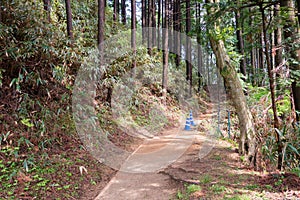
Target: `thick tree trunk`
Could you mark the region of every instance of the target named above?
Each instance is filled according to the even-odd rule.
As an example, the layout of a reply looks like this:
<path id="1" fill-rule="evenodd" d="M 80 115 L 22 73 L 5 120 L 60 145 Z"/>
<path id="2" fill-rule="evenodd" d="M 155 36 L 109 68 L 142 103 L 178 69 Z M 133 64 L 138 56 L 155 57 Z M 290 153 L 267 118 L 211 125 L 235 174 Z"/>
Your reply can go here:
<path id="1" fill-rule="evenodd" d="M 73 34 L 72 19 L 72 12 L 71 7 L 70 0 L 65 0 L 66 8 L 67 24 L 67 32 L 68 36 L 73 43 L 74 38 Z"/>
<path id="2" fill-rule="evenodd" d="M 172 0 L 171 2 L 173 6 L 173 10 L 174 9 L 172 14 L 173 20 L 172 26 L 173 25 L 172 29 L 175 31 L 177 30 L 177 8 L 178 6 L 176 0 Z M 177 39 L 176 34 L 173 34 L 173 40 L 172 38 L 173 43 L 173 47 L 175 48 L 172 48 L 176 50 L 177 44 L 179 42 L 175 39 Z M 176 62 L 176 57 L 175 59 L 175 64 Z"/>
<path id="3" fill-rule="evenodd" d="M 116 22 L 117 22 L 119 13 L 118 12 L 119 0 L 114 0 L 114 4 L 113 17 L 113 21 Z"/>
<path id="4" fill-rule="evenodd" d="M 245 95 L 244 95 L 242 87 L 234 67 L 232 64 L 230 59 L 226 52 L 225 46 L 223 41 L 213 36 L 217 33 L 212 33 L 212 31 L 219 32 L 220 28 L 215 24 L 214 30 L 212 29 L 209 30 L 209 38 L 211 46 L 216 57 L 217 66 L 220 71 L 220 73 L 224 79 L 224 81 L 232 101 L 233 105 L 235 108 L 238 116 L 240 129 L 240 134 L 239 151 L 241 155 L 246 155 L 247 159 L 251 164 L 255 164 L 256 144 L 255 132 L 255 128 L 253 122 L 253 118 L 251 113 L 248 107 Z M 215 11 L 212 8 L 207 11 L 209 15 L 210 14 Z M 205 0 L 209 3 L 216 3 L 212 0 Z M 246 145 L 248 148 L 247 150 Z"/>
<path id="5" fill-rule="evenodd" d="M 147 18 L 148 24 L 150 28 L 148 30 L 147 42 L 148 44 L 148 54 L 151 55 L 152 53 L 152 35 L 153 37 L 151 26 L 152 28 L 153 23 L 152 25 L 152 13 L 153 15 L 152 8 L 153 0 L 148 0 L 148 14 Z"/>
<path id="6" fill-rule="evenodd" d="M 126 24 L 126 0 L 121 0 L 121 12 L 122 22 L 125 26 Z"/>
<path id="7" fill-rule="evenodd" d="M 141 0 L 142 8 L 141 7 L 142 11 L 142 17 L 141 15 L 142 19 L 142 28 L 147 28 L 146 27 L 146 0 Z M 146 38 L 146 31 L 143 29 L 142 32 L 142 43 L 145 44 Z"/>
<path id="8" fill-rule="evenodd" d="M 187 79 L 189 83 L 189 93 L 191 96 L 192 90 L 192 64 L 190 63 L 191 59 L 191 45 L 190 40 L 187 39 L 186 42 L 186 53 L 185 51 L 186 57 L 186 73 Z M 189 33 L 191 30 L 191 19 L 190 4 L 190 0 L 186 0 L 186 35 L 189 35 Z"/>
<path id="9" fill-rule="evenodd" d="M 121 20 L 120 19 L 119 17 L 120 15 L 120 1 L 118 0 L 116 0 L 116 9 L 117 17 L 117 21 Z"/>
<path id="10" fill-rule="evenodd" d="M 103 49 L 101 49 L 101 45 L 100 45 L 104 40 L 104 35 L 105 19 L 105 3 L 104 1 L 106 0 L 98 0 L 98 33 L 97 40 L 100 52 L 102 52 Z"/>
<path id="11" fill-rule="evenodd" d="M 165 15 L 164 19 L 165 19 L 164 25 L 165 25 L 163 33 L 164 33 L 163 48 L 163 71 L 162 86 L 162 90 L 163 104 L 166 105 L 167 95 L 168 74 L 168 56 L 169 58 L 168 49 L 168 29 L 169 11 L 168 7 L 169 3 L 169 0 L 165 0 Z"/>
<path id="12" fill-rule="evenodd" d="M 157 32 L 157 45 L 160 50 L 160 39 L 161 39 L 160 35 L 162 34 L 160 34 L 161 20 L 160 22 L 161 18 L 161 6 L 162 8 L 161 4 L 161 0 L 158 0 L 158 12 L 157 27 L 158 27 Z"/>
<path id="13" fill-rule="evenodd" d="M 169 40 L 168 45 L 170 49 L 174 49 L 174 43 L 172 27 L 173 18 L 174 10 L 173 12 L 174 7 L 173 0 L 169 0 L 168 3 L 169 3 L 168 10 L 168 15 L 169 19 L 168 20 L 169 26 L 168 26 L 170 30 L 168 34 L 168 38 Z M 170 51 L 169 54 L 172 54 Z"/>
<path id="14" fill-rule="evenodd" d="M 176 28 L 175 31 L 180 32 L 181 32 L 181 6 L 180 2 L 182 1 L 178 0 L 175 0 L 176 6 L 176 14 L 175 12 L 176 17 L 176 21 L 174 23 L 176 24 Z M 175 63 L 177 67 L 178 68 L 179 68 L 181 56 L 181 41 L 180 34 L 175 34 L 177 38 L 175 39 L 176 41 L 176 51 L 177 53 L 175 59 Z"/>
<path id="15" fill-rule="evenodd" d="M 155 0 L 152 0 L 152 9 L 151 7 L 152 17 L 151 15 L 152 19 L 152 27 L 155 28 L 156 28 L 156 7 Z M 152 46 L 156 46 L 156 33 L 155 29 L 153 29 L 152 34 Z"/>
<path id="16" fill-rule="evenodd" d="M 285 14 L 288 14 L 288 20 L 286 20 L 283 27 L 283 31 L 285 40 L 289 39 L 295 43 L 293 44 L 299 44 L 300 42 L 299 36 L 300 34 L 299 30 L 299 26 L 297 25 L 295 13 L 294 11 L 295 9 L 293 0 L 282 0 L 280 1 L 280 5 L 284 10 L 285 8 Z M 297 121 L 300 121 L 300 86 L 299 87 L 300 82 L 299 77 L 298 78 L 294 78 L 292 82 L 292 89 L 293 99 L 295 107 L 296 113 L 296 117 Z M 292 49 L 293 43 L 288 41 L 286 50 L 295 61 L 298 61 L 298 63 L 290 63 L 289 66 L 292 71 L 296 72 L 296 71 L 300 72 L 300 49 L 298 48 L 295 50 Z"/>

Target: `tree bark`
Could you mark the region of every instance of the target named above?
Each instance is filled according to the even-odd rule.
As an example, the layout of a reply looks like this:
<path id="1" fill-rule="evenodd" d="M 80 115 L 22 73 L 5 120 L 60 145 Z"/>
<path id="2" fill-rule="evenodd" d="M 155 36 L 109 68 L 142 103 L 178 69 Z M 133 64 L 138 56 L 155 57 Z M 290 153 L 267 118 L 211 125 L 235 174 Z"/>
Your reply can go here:
<path id="1" fill-rule="evenodd" d="M 231 62 L 230 58 L 226 52 L 225 46 L 223 41 L 214 36 L 214 35 L 220 31 L 220 27 L 215 23 L 214 26 L 214 30 L 213 29 L 208 30 L 209 34 L 209 40 L 214 53 L 216 57 L 217 66 L 220 71 L 220 73 L 224 79 L 225 84 L 229 93 L 229 95 L 237 113 L 239 121 L 240 131 L 239 153 L 246 156 L 246 160 L 251 164 L 255 164 L 256 144 L 255 132 L 255 128 L 253 122 L 253 118 L 251 113 L 248 107 L 245 95 L 244 95 L 242 87 L 234 67 Z M 207 10 L 208 14 L 212 14 L 215 12 L 213 8 Z M 207 3 L 218 3 L 218 0 L 215 2 L 212 0 L 206 0 Z M 216 30 L 216 33 L 212 32 Z M 248 149 L 245 147 L 248 146 Z"/>
<path id="2" fill-rule="evenodd" d="M 120 19 L 119 17 L 120 15 L 120 1 L 118 0 L 116 0 L 116 9 L 117 17 L 117 21 L 121 20 Z"/>
<path id="3" fill-rule="evenodd" d="M 256 56 L 256 49 L 252 43 L 253 43 L 254 40 L 253 33 L 249 33 L 249 37 L 246 38 L 248 38 L 247 41 L 249 44 L 252 44 L 251 47 L 250 58 L 251 56 L 251 73 L 250 78 L 251 82 L 255 87 L 256 85 L 256 61 L 258 60 Z M 252 12 L 252 8 L 249 8 L 250 16 L 251 14 L 250 18 L 248 26 L 249 25 L 250 28 L 252 25 L 253 17 Z"/>
<path id="4" fill-rule="evenodd" d="M 189 83 L 189 93 L 191 96 L 192 90 L 192 64 L 190 63 L 191 59 L 191 45 L 190 40 L 187 39 L 186 42 L 186 53 L 185 51 L 186 57 L 186 73 L 187 79 Z M 188 37 L 190 30 L 191 32 L 191 23 L 190 0 L 186 0 L 186 34 Z"/>
<path id="5" fill-rule="evenodd" d="M 153 35 L 152 32 L 152 28 L 151 28 L 153 24 L 152 21 L 153 17 L 152 19 L 153 12 L 152 11 L 153 5 L 152 7 L 153 1 L 154 0 L 148 0 L 148 14 L 147 18 L 148 24 L 150 28 L 148 30 L 147 42 L 148 44 L 148 54 L 151 55 L 152 53 L 152 39 Z"/>
<path id="6" fill-rule="evenodd" d="M 169 11 L 168 7 L 169 5 L 169 0 L 165 0 L 165 18 L 164 16 L 165 21 L 164 23 L 165 27 L 164 32 L 163 49 L 163 71 L 162 86 L 162 90 L 163 104 L 166 105 L 167 95 L 168 74 L 168 59 L 169 55 L 168 46 L 168 29 Z"/>
<path id="7" fill-rule="evenodd" d="M 161 20 L 160 22 L 161 18 L 161 6 L 162 8 L 161 4 L 161 0 L 158 0 L 158 12 L 157 27 L 158 27 L 157 32 L 157 45 L 159 50 L 160 48 L 160 43 L 161 45 L 160 40 L 161 38 L 160 37 L 161 33 L 160 35 Z"/>
<path id="8" fill-rule="evenodd" d="M 203 64 L 202 55 L 201 38 L 201 5 L 202 4 L 198 3 L 196 5 L 196 9 L 197 29 L 197 40 L 198 46 L 197 53 L 198 59 L 197 57 L 198 71 L 198 92 L 200 92 L 202 83 L 202 70 Z"/>
<path id="9" fill-rule="evenodd" d="M 65 0 L 66 8 L 67 24 L 67 34 L 72 43 L 73 43 L 74 38 L 73 34 L 72 19 L 72 12 L 71 7 L 70 0 Z"/>
<path id="10" fill-rule="evenodd" d="M 156 28 L 156 7 L 155 0 L 152 0 L 152 6 L 151 10 L 152 14 L 152 21 L 151 19 L 152 23 L 152 27 L 155 28 Z M 153 29 L 152 34 L 152 46 L 156 46 L 156 33 L 155 29 Z"/>
<path id="11" fill-rule="evenodd" d="M 242 35 L 242 26 L 240 21 L 241 15 L 239 9 L 237 9 L 235 13 L 236 25 L 236 29 L 237 43 L 238 50 L 242 57 L 240 61 L 240 72 L 245 76 L 247 75 L 246 68 L 246 62 L 244 50 L 244 41 Z M 238 0 L 238 4 L 239 4 L 239 0 Z"/>
<path id="12" fill-rule="evenodd" d="M 126 0 L 121 0 L 121 12 L 122 22 L 125 26 L 126 24 Z"/>
<path id="13" fill-rule="evenodd" d="M 275 42 L 274 40 L 275 45 L 274 50 L 272 50 L 275 54 L 275 69 L 279 68 L 282 64 L 283 60 L 282 54 L 283 52 L 283 48 L 281 47 L 282 43 L 282 33 L 281 35 L 282 30 L 280 26 L 278 26 L 275 30 L 274 32 L 275 36 Z M 274 17 L 278 17 L 279 15 L 280 8 L 280 4 L 276 4 L 274 8 Z M 277 71 L 276 75 L 276 77 L 279 81 L 280 78 L 280 75 Z M 280 86 L 281 85 L 277 84 L 277 91 L 280 91 Z M 274 70 L 276 71 L 278 70 Z M 276 82 L 278 82 L 277 80 Z"/>
<path id="14" fill-rule="evenodd" d="M 136 66 L 135 54 L 136 56 L 136 4 L 135 0 L 131 0 L 131 45 L 134 55 L 133 66 L 134 70 Z"/>
<path id="15" fill-rule="evenodd" d="M 98 0 L 98 35 L 97 40 L 100 52 L 101 53 L 103 49 L 102 49 L 100 44 L 104 41 L 104 35 L 105 19 L 105 3 L 104 1 L 106 0 Z"/>
<path id="16" fill-rule="evenodd" d="M 261 47 L 259 47 L 259 61 L 258 72 L 259 78 L 261 74 L 263 74 L 265 73 L 263 73 L 265 68 L 264 67 L 264 54 L 263 49 L 264 43 L 263 36 L 263 32 L 261 32 L 260 39 Z M 263 77 L 259 79 L 258 77 L 258 86 L 264 86 L 264 75 L 263 76 Z"/>
<path id="17" fill-rule="evenodd" d="M 180 2 L 182 1 L 178 0 L 175 0 L 176 6 L 176 14 L 175 12 L 176 17 L 176 21 L 174 22 L 176 25 L 176 29 L 174 29 L 178 32 L 181 32 L 181 6 Z M 180 34 L 176 34 L 177 38 L 175 39 L 176 41 L 176 51 L 177 53 L 175 59 L 175 63 L 177 67 L 178 68 L 179 68 L 181 57 L 180 59 L 181 55 L 181 41 Z"/>
<path id="18" fill-rule="evenodd" d="M 119 13 L 118 12 L 119 0 L 115 0 L 113 1 L 114 3 L 113 18 L 113 20 L 116 24 L 118 17 Z"/>
<path id="19" fill-rule="evenodd" d="M 141 8 L 142 12 L 142 17 L 141 15 L 142 19 L 142 29 L 143 27 L 142 34 L 142 43 L 145 44 L 146 38 L 146 33 L 144 28 L 146 28 L 146 0 L 141 0 L 141 6 L 142 4 Z"/>

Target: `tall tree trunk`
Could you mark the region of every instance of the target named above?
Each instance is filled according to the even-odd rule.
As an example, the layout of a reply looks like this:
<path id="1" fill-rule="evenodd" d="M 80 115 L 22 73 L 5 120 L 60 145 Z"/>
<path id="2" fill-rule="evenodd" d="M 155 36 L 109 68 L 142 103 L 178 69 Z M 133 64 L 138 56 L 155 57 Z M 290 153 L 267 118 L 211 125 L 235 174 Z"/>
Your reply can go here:
<path id="1" fill-rule="evenodd" d="M 119 0 L 114 0 L 113 3 L 114 1 L 114 5 L 113 9 L 114 7 L 113 14 L 113 20 L 115 24 L 117 22 L 119 13 L 118 12 Z"/>
<path id="2" fill-rule="evenodd" d="M 141 0 L 142 8 L 141 7 L 142 11 L 142 17 L 141 15 L 142 19 L 142 29 L 143 27 L 142 34 L 142 43 L 145 44 L 146 38 L 146 32 L 144 28 L 146 28 L 146 0 Z"/>
<path id="3" fill-rule="evenodd" d="M 100 44 L 104 41 L 104 33 L 105 29 L 104 31 L 105 23 L 105 0 L 98 0 L 98 33 L 97 40 L 100 52 L 101 54 L 103 50 L 104 49 L 102 49 Z"/>
<path id="4" fill-rule="evenodd" d="M 148 0 L 148 14 L 147 19 L 149 27 L 148 32 L 147 43 L 148 41 L 148 54 L 151 55 L 152 53 L 152 36 L 153 38 L 152 29 L 152 25 L 153 25 L 152 21 L 153 17 L 152 19 L 153 12 L 152 11 L 153 5 L 152 7 L 153 1 L 154 0 Z"/>
<path id="5" fill-rule="evenodd" d="M 173 11 L 172 15 L 173 19 L 172 28 L 175 32 L 177 29 L 177 15 L 178 17 L 177 12 L 178 6 L 176 0 L 171 0 L 171 2 L 173 6 L 172 6 L 174 10 Z M 173 34 L 173 40 L 172 38 L 173 44 L 173 46 L 176 52 L 176 50 L 178 41 L 175 39 L 177 39 L 176 34 Z M 176 60 L 176 58 L 174 59 Z M 176 61 L 174 62 L 176 63 Z M 176 53 L 175 54 L 176 56 Z"/>
<path id="6" fill-rule="evenodd" d="M 174 43 L 173 30 L 175 29 L 172 29 L 173 25 L 172 26 L 173 21 L 173 17 L 174 9 L 173 11 L 174 7 L 173 0 L 169 0 L 168 3 L 169 3 L 168 10 L 168 15 L 169 19 L 168 20 L 169 24 L 168 28 L 169 27 L 168 38 L 169 40 L 168 45 L 170 49 L 174 49 Z M 174 54 L 171 52 L 169 52 L 170 55 Z M 173 58 L 173 56 L 170 57 Z"/>
<path id="7" fill-rule="evenodd" d="M 107 0 L 98 0 L 98 32 L 97 39 L 99 52 L 100 58 L 100 66 L 102 63 L 104 58 L 103 55 L 104 50 L 103 47 L 102 42 L 103 44 L 105 37 L 104 39 L 105 25 L 105 1 Z M 106 88 L 108 89 L 107 93 L 106 102 L 111 103 L 112 89 L 111 85 L 110 87 Z"/>
<path id="8" fill-rule="evenodd" d="M 119 18 L 120 14 L 120 1 L 118 0 L 116 0 L 116 7 L 117 19 L 118 23 L 120 20 L 120 16 Z"/>
<path id="9" fill-rule="evenodd" d="M 71 7 L 70 0 L 65 0 L 66 8 L 67 24 L 67 34 L 71 41 L 73 42 L 74 38 L 73 34 L 72 19 L 72 12 Z"/>
<path id="10" fill-rule="evenodd" d="M 200 92 L 202 83 L 202 72 L 203 64 L 202 55 L 201 38 L 201 5 L 200 3 L 196 3 L 196 9 L 197 29 L 197 41 L 198 45 L 197 54 L 198 74 L 198 92 Z"/>
<path id="11" fill-rule="evenodd" d="M 269 85 L 271 94 L 271 98 L 272 108 L 274 120 L 274 128 L 278 129 L 279 127 L 279 122 L 277 112 L 276 103 L 275 88 L 273 72 L 272 72 L 270 56 L 269 51 L 269 43 L 267 40 L 267 34 L 266 21 L 265 12 L 262 4 L 260 5 L 260 9 L 262 16 L 263 32 L 263 36 L 265 47 L 265 54 L 266 58 L 267 66 L 269 81 Z M 278 155 L 278 162 L 277 167 L 280 171 L 282 167 L 282 147 L 280 135 L 276 132 L 277 137 Z"/>
<path id="12" fill-rule="evenodd" d="M 213 29 L 208 30 L 209 34 L 209 38 L 211 46 L 216 57 L 217 66 L 220 71 L 220 73 L 224 79 L 225 84 L 229 93 L 231 100 L 236 111 L 238 116 L 240 129 L 240 135 L 239 150 L 240 154 L 245 155 L 249 163 L 255 164 L 256 144 L 255 132 L 255 128 L 253 122 L 253 118 L 251 113 L 248 107 L 245 95 L 244 95 L 242 87 L 234 67 L 226 51 L 225 47 L 224 42 L 217 37 L 215 37 L 216 33 L 221 32 L 220 31 L 220 27 L 215 23 Z M 208 14 L 212 14 L 216 11 L 212 8 L 207 10 Z M 212 0 L 206 0 L 207 3 L 217 3 L 220 1 L 216 0 L 215 2 Z M 215 33 L 212 31 L 217 31 Z M 248 146 L 248 149 L 245 147 Z"/>
<path id="13" fill-rule="evenodd" d="M 131 0 L 131 45 L 134 55 L 133 66 L 134 70 L 136 66 L 135 54 L 136 56 L 136 4 L 135 0 Z"/>
<path id="14" fill-rule="evenodd" d="M 283 52 L 283 48 L 281 47 L 282 43 L 282 36 L 281 32 L 282 30 L 280 26 L 277 26 L 277 27 L 274 32 L 275 36 L 274 35 L 275 39 L 274 43 L 275 45 L 274 50 L 272 50 L 275 54 L 275 69 L 279 68 L 282 64 L 283 60 L 282 54 Z M 274 8 L 274 16 L 275 18 L 279 16 L 280 6 L 280 4 L 276 4 Z M 280 77 L 280 74 L 278 73 L 276 73 L 276 77 L 279 81 Z M 280 86 L 281 85 L 277 84 L 277 91 L 280 91 Z M 276 69 L 275 71 L 277 71 Z"/>
<path id="15" fill-rule="evenodd" d="M 156 7 L 155 0 L 152 0 L 152 6 L 151 10 L 152 14 L 152 21 L 151 19 L 152 23 L 152 27 L 155 28 L 156 28 Z M 153 29 L 152 34 L 152 46 L 156 46 L 156 32 L 155 30 L 157 29 Z"/>
<path id="16" fill-rule="evenodd" d="M 285 22 L 283 27 L 283 31 L 284 37 L 286 41 L 290 38 L 290 41 L 294 41 L 295 45 L 300 43 L 299 34 L 299 29 L 296 22 L 296 18 L 294 10 L 295 9 L 294 5 L 293 0 L 280 0 L 280 6 L 284 9 L 285 9 L 284 13 L 288 15 L 288 19 Z M 300 86 L 299 87 L 300 82 L 299 78 L 295 77 L 292 81 L 292 89 L 293 99 L 295 107 L 296 113 L 296 117 L 297 121 L 300 121 Z M 289 63 L 289 66 L 292 71 L 296 72 L 296 71 L 300 72 L 300 49 L 293 50 L 293 43 L 288 41 L 286 50 L 295 61 L 298 61 L 298 63 Z"/>
<path id="17" fill-rule="evenodd" d="M 185 51 L 186 57 L 186 73 L 187 79 L 189 82 L 189 93 L 191 96 L 192 90 L 192 64 L 190 63 L 191 61 L 191 45 L 190 40 L 187 39 L 186 42 L 186 53 Z M 190 4 L 190 0 L 186 0 L 186 34 L 188 37 L 190 30 L 191 32 L 191 15 L 190 8 L 191 10 Z"/>
<path id="18" fill-rule="evenodd" d="M 160 38 L 161 40 L 160 35 L 162 34 L 160 34 L 161 20 L 160 22 L 161 18 L 161 6 L 162 8 L 161 4 L 161 0 L 158 0 L 158 12 L 157 27 L 157 45 L 159 50 L 160 48 Z"/>
<path id="19" fill-rule="evenodd" d="M 180 33 L 181 31 L 181 6 L 180 2 L 181 2 L 180 0 L 176 0 L 174 1 L 176 4 L 176 14 L 175 12 L 176 17 L 176 21 L 174 23 L 176 24 L 176 28 L 175 30 Z M 175 59 L 175 63 L 177 67 L 178 68 L 179 68 L 181 56 L 181 39 L 180 34 L 175 34 L 177 38 L 175 39 L 176 41 L 176 51 L 177 53 Z"/>
<path id="20" fill-rule="evenodd" d="M 166 105 L 167 95 L 168 74 L 168 60 L 169 56 L 168 45 L 168 32 L 169 8 L 169 0 L 165 0 L 165 14 L 164 21 L 165 19 L 164 26 L 165 24 L 164 28 L 165 28 L 163 32 L 164 32 L 163 49 L 163 71 L 162 86 L 162 90 L 163 104 Z"/>
<path id="21" fill-rule="evenodd" d="M 121 0 L 121 12 L 122 22 L 125 26 L 126 24 L 126 0 Z"/>
<path id="22" fill-rule="evenodd" d="M 250 78 L 251 82 L 255 87 L 256 85 L 256 76 L 257 78 L 256 71 L 256 63 L 257 59 L 256 54 L 256 49 L 254 45 L 253 46 L 254 36 L 253 38 L 253 33 L 251 33 L 250 33 L 248 38 L 247 36 L 247 40 L 249 44 L 252 44 L 251 47 L 251 51 L 250 55 L 251 59 L 251 74 Z M 251 14 L 250 18 L 248 26 L 249 25 L 250 28 L 252 26 L 253 18 L 254 20 L 252 13 L 252 8 L 249 8 L 250 16 Z"/>
<path id="23" fill-rule="evenodd" d="M 259 49 L 259 65 L 258 72 L 260 78 L 261 74 L 263 74 L 262 78 L 258 79 L 258 86 L 264 86 L 264 68 L 265 70 L 264 65 L 264 53 L 263 49 L 264 45 L 263 35 L 263 31 L 259 34 L 261 34 L 260 39 L 261 48 L 260 46 Z"/>
<path id="24" fill-rule="evenodd" d="M 48 22 L 50 23 L 51 21 L 51 14 L 50 16 L 51 12 L 51 1 L 49 0 L 43 0 L 44 4 L 44 9 L 47 13 Z"/>
<path id="25" fill-rule="evenodd" d="M 245 76 L 247 75 L 246 68 L 246 62 L 244 50 L 244 41 L 242 35 L 243 34 L 242 32 L 241 17 L 240 11 L 238 8 L 235 13 L 236 25 L 236 30 L 237 42 L 238 40 L 237 45 L 239 52 L 240 53 L 242 57 L 240 61 L 240 72 Z M 237 4 L 239 5 L 239 0 L 237 0 Z"/>

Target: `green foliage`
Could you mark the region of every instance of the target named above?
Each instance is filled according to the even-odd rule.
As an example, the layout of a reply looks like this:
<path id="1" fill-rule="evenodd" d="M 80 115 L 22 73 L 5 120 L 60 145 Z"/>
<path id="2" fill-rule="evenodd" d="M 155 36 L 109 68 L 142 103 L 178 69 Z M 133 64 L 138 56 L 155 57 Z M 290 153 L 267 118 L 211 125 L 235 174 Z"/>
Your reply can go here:
<path id="1" fill-rule="evenodd" d="M 213 185 L 210 187 L 210 191 L 211 189 L 214 193 L 219 194 L 226 191 L 227 190 L 225 186 L 216 184 L 214 185 Z"/>
<path id="2" fill-rule="evenodd" d="M 199 185 L 191 184 L 185 184 L 185 186 L 184 184 L 185 188 L 183 192 L 182 191 L 178 191 L 176 197 L 177 195 L 177 199 L 182 199 L 186 200 L 190 199 L 190 196 L 194 193 L 198 191 L 201 191 L 201 187 Z"/>
<path id="3" fill-rule="evenodd" d="M 203 184 L 207 184 L 211 182 L 212 181 L 212 177 L 210 175 L 206 174 L 198 180 L 201 182 L 199 183 Z"/>
<path id="4" fill-rule="evenodd" d="M 300 167 L 296 167 L 292 169 L 291 172 L 295 174 L 300 178 Z"/>
<path id="5" fill-rule="evenodd" d="M 192 194 L 193 193 L 201 190 L 201 187 L 199 185 L 191 184 L 192 185 L 188 185 L 186 188 L 186 190 L 188 194 Z"/>
<path id="6" fill-rule="evenodd" d="M 176 197 L 177 195 L 177 199 L 184 199 L 184 194 L 180 191 L 178 191 Z"/>
<path id="7" fill-rule="evenodd" d="M 260 187 L 258 186 L 260 185 L 254 184 L 253 185 L 249 185 L 245 186 L 245 189 L 250 190 L 254 190 Z"/>
<path id="8" fill-rule="evenodd" d="M 236 195 L 232 197 L 225 197 L 224 200 L 251 200 L 251 197 L 247 195 Z"/>
<path id="9" fill-rule="evenodd" d="M 300 131 L 299 127 L 296 129 L 290 125 L 286 125 L 280 130 L 276 129 L 277 134 L 280 136 L 280 144 L 283 148 L 282 152 L 284 161 L 284 163 L 287 167 L 292 169 L 293 168 L 298 166 L 299 165 L 300 149 L 299 143 L 300 139 L 299 135 Z M 275 164 L 277 160 L 278 155 L 277 151 L 278 145 L 276 138 L 272 135 L 266 138 L 265 143 L 262 147 L 262 151 L 265 157 L 273 163 Z"/>
<path id="10" fill-rule="evenodd" d="M 262 152 L 265 159 L 270 161 L 275 167 L 277 161 L 278 155 L 277 150 L 279 145 L 283 147 L 284 165 L 289 168 L 295 167 L 299 163 L 297 160 L 299 156 L 299 140 L 300 142 L 299 134 L 294 134 L 299 132 L 299 127 L 294 125 L 290 119 L 292 119 L 291 112 L 290 90 L 286 89 L 277 92 L 279 93 L 276 103 L 277 109 L 277 113 L 282 124 L 282 128 L 274 130 L 272 121 L 273 113 L 271 106 L 271 98 L 268 89 L 261 87 L 254 87 L 249 84 L 248 89 L 249 94 L 252 94 L 248 98 L 248 102 L 252 108 L 252 112 L 255 119 L 256 125 L 258 132 L 258 136 L 262 139 L 263 143 L 262 148 Z M 280 137 L 280 144 L 278 144 L 277 138 L 274 132 L 276 132 Z"/>

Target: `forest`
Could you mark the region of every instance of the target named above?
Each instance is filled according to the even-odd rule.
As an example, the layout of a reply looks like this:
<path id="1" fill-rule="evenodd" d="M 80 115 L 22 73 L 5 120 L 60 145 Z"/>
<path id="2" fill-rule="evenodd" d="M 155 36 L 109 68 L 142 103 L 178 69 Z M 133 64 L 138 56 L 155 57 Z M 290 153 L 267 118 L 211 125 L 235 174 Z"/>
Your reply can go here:
<path id="1" fill-rule="evenodd" d="M 80 1 L 62 0 L 0 0 L 0 199 L 95 199 L 104 188 L 115 196 L 97 197 L 104 199 L 300 199 L 300 0 L 294 0 L 146 0 L 84 0 Z M 133 197 L 119 193 L 109 184 L 113 177 L 117 178 L 136 151 L 159 150 L 164 137 L 174 133 L 187 136 L 180 141 L 167 139 L 167 144 L 173 144 L 173 149 L 167 152 L 175 155 L 179 148 L 177 160 L 165 165 L 158 171 L 153 170 L 149 176 L 141 175 L 136 179 L 141 183 L 146 180 L 161 179 L 161 189 L 149 190 L 151 183 L 145 185 L 143 196 Z M 141 185 L 131 187 L 124 185 L 125 190 L 136 192 Z M 197 138 L 189 144 L 188 137 Z M 134 180 L 132 176 L 126 174 L 125 178 Z M 164 182 L 163 176 L 168 177 L 169 183 Z M 163 187 L 172 194 L 164 194 Z M 193 115 L 196 125 L 192 125 Z M 145 148 L 145 140 L 150 146 Z M 186 151 L 181 153 L 183 145 Z"/>

